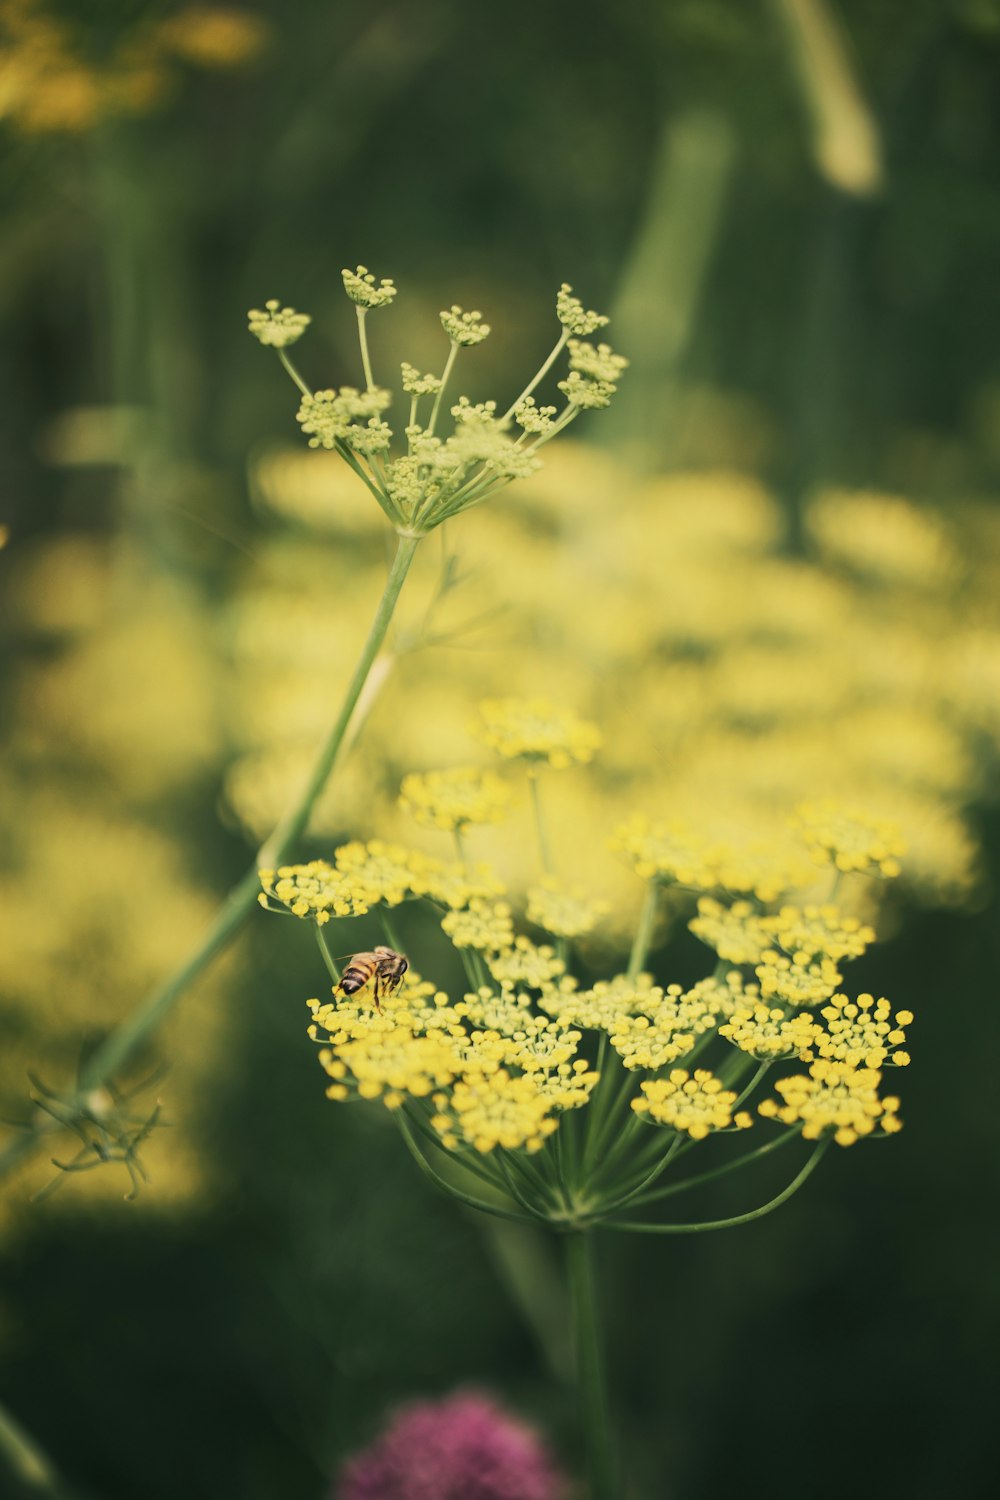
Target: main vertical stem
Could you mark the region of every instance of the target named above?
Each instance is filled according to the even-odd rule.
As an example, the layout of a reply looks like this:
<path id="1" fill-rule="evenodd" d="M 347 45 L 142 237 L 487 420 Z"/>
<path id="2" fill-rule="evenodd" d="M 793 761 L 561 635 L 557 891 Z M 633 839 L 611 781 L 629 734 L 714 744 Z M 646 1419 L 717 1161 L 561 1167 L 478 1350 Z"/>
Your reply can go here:
<path id="1" fill-rule="evenodd" d="M 589 1231 L 576 1231 L 565 1235 L 581 1423 L 588 1459 L 588 1500 L 616 1500 L 617 1491 L 615 1482 L 607 1384 L 606 1363 L 597 1297 L 593 1236 Z"/>

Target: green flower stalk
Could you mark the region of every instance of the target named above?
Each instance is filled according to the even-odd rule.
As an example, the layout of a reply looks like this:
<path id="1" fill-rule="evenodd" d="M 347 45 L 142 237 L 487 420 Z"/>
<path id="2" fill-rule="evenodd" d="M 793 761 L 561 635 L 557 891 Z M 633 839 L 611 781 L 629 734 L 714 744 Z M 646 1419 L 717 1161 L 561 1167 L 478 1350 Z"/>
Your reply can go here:
<path id="1" fill-rule="evenodd" d="M 607 908 L 584 891 L 563 888 L 551 869 L 527 894 L 527 918 L 550 942 L 518 930 L 520 900 L 484 866 L 442 859 L 379 841 L 341 846 L 329 861 L 262 871 L 262 905 L 314 923 L 318 935 L 339 916 L 379 913 L 414 900 L 437 921 L 463 959 L 469 988 L 453 997 L 420 975 L 418 950 L 402 985 L 376 1007 L 365 991 L 309 1000 L 310 1028 L 331 1100 L 377 1100 L 390 1111 L 421 1172 L 465 1206 L 564 1236 L 593 1496 L 616 1495 L 604 1361 L 594 1282 L 595 1230 L 667 1235 L 702 1233 L 749 1224 L 781 1207 L 805 1185 L 832 1143 L 844 1147 L 899 1131 L 899 1099 L 883 1090 L 884 1071 L 910 1062 L 903 1047 L 913 1015 L 881 998 L 843 993 L 841 967 L 874 941 L 875 931 L 842 904 L 804 902 L 791 884 L 775 890 L 771 867 L 745 868 L 745 892 L 734 898 L 721 872 L 732 878 L 736 850 L 699 840 L 695 832 L 635 819 L 617 831 L 611 843 L 645 883 L 625 969 L 585 985 L 572 971 L 568 939 L 591 932 Z M 599 740 L 595 727 L 541 700 L 484 703 L 477 731 L 506 761 L 521 761 L 533 786 L 542 761 L 552 775 L 589 761 Z M 837 807 L 801 808 L 793 822 L 804 846 L 833 875 L 846 861 L 865 886 L 889 877 L 901 846 L 894 832 Z M 493 824 L 505 809 L 485 770 L 407 777 L 403 803 L 422 823 L 447 831 Z M 720 1218 L 659 1217 L 659 1204 L 714 1179 L 735 1174 L 799 1140 L 809 1148 L 774 1191 L 753 1207 L 734 1196 L 733 1211 Z M 661 893 L 667 886 L 691 905 L 689 928 L 713 953 L 709 973 L 687 988 L 651 974 Z M 773 1130 L 780 1133 L 720 1160 L 711 1138 Z M 712 1158 L 693 1173 L 687 1157 L 700 1148 Z"/>

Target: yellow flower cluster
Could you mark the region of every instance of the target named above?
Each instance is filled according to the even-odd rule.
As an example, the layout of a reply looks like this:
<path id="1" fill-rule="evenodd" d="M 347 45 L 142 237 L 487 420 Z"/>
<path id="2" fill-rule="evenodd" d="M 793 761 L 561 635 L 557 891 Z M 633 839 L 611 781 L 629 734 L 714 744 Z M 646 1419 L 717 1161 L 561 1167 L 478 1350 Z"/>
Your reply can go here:
<path id="1" fill-rule="evenodd" d="M 826 957 L 810 958 L 809 954 L 799 954 L 792 958 L 772 950 L 766 950 L 755 970 L 763 998 L 773 997 L 794 1005 L 807 1005 L 818 1004 L 833 994 L 842 977 L 834 962 Z"/>
<path id="2" fill-rule="evenodd" d="M 664 992 L 645 1001 L 639 1014 L 621 1016 L 607 1028 L 611 1043 L 627 1068 L 655 1070 L 683 1056 L 693 1048 L 697 1037 L 716 1028 L 717 1014 L 713 1004 L 714 994 L 704 988 L 685 992 L 680 985 L 671 985 Z"/>
<path id="3" fill-rule="evenodd" d="M 642 974 L 633 980 L 621 974 L 608 981 L 599 981 L 590 989 L 578 992 L 575 979 L 567 979 L 557 986 L 547 986 L 542 992 L 539 1003 L 544 1010 L 555 1016 L 564 1024 L 577 1025 L 596 1030 L 610 1030 L 624 1018 L 635 1013 L 653 1011 L 664 999 L 664 990 L 653 983 L 648 974 Z"/>
<path id="4" fill-rule="evenodd" d="M 820 1058 L 811 1065 L 808 1075 L 795 1075 L 778 1080 L 774 1087 L 783 1100 L 765 1099 L 758 1107 L 760 1115 L 791 1125 L 802 1122 L 802 1136 L 813 1141 L 830 1132 L 839 1145 L 848 1146 L 878 1129 L 885 1134 L 897 1133 L 903 1123 L 898 1119 L 899 1100 L 894 1097 L 880 1098 L 878 1090 L 882 1075 L 877 1069 L 855 1068 L 844 1062 Z"/>
<path id="5" fill-rule="evenodd" d="M 432 1089 L 451 1082 L 456 1074 L 458 1062 L 454 1048 L 445 1034 L 417 1035 L 407 1027 L 388 1021 L 384 1028 L 373 1027 L 363 1036 L 341 1043 L 335 1052 L 325 1048 L 320 1053 L 320 1062 L 333 1081 L 327 1090 L 327 1096 L 338 1101 L 348 1098 L 350 1091 L 345 1079 L 352 1077 L 359 1097 L 363 1099 L 381 1098 L 388 1108 L 399 1108 L 408 1096 L 419 1098 L 429 1095 Z"/>
<path id="6" fill-rule="evenodd" d="M 790 1017 L 785 1010 L 758 1003 L 751 1008 L 737 1008 L 727 1022 L 719 1026 L 719 1034 L 726 1038 L 742 1051 L 761 1060 L 771 1060 L 794 1055 L 805 1057 L 807 1049 L 815 1040 L 820 1030 L 812 1016 L 804 1012 Z"/>
<path id="7" fill-rule="evenodd" d="M 408 774 L 402 782 L 400 805 L 412 814 L 419 824 L 447 831 L 460 830 L 466 826 L 493 824 L 502 821 L 510 801 L 510 792 L 505 782 L 493 772 L 477 768 L 464 767 L 451 770 Z"/>
<path id="8" fill-rule="evenodd" d="M 900 875 L 900 857 L 906 853 L 906 844 L 893 824 L 884 818 L 874 817 L 853 807 L 844 807 L 828 800 L 800 804 L 796 813 L 796 825 L 816 858 L 822 863 L 829 862 L 840 872 L 857 872 L 890 878 Z"/>
<path id="9" fill-rule="evenodd" d="M 507 1050 L 508 1057 L 527 1073 L 547 1073 L 570 1064 L 575 1057 L 581 1037 L 580 1031 L 565 1029 L 555 1022 L 532 1017 L 532 1023 L 523 1031 L 511 1033 Z M 585 1060 L 577 1060 L 586 1067 Z"/>
<path id="10" fill-rule="evenodd" d="M 785 905 L 775 914 L 761 918 L 761 926 L 777 946 L 794 958 L 824 956 L 834 961 L 859 957 L 876 938 L 875 929 L 831 904 L 807 906 L 803 908 Z"/>
<path id="11" fill-rule="evenodd" d="M 507 759 L 523 759 L 533 764 L 546 764 L 555 769 L 565 769 L 575 763 L 589 762 L 601 744 L 601 736 L 596 726 L 583 720 L 570 710 L 555 705 L 543 698 L 522 699 L 504 698 L 486 700 L 480 704 L 480 719 L 474 729 L 481 740 Z"/>
<path id="12" fill-rule="evenodd" d="M 533 989 L 543 989 L 565 972 L 565 965 L 550 946 L 538 946 L 522 934 L 515 938 L 513 946 L 499 952 L 491 952 L 487 958 L 487 965 L 493 977 L 501 984 L 523 984 Z"/>
<path id="13" fill-rule="evenodd" d="M 259 871 L 263 889 L 259 901 L 266 909 L 273 898 L 298 917 L 312 917 L 322 926 L 333 917 L 364 915 L 375 904 L 394 906 L 408 899 L 425 897 L 456 910 L 472 905 L 477 909 L 503 889 L 485 867 L 470 868 L 464 864 L 443 862 L 425 854 L 379 840 L 345 844 L 336 849 L 333 864 L 323 860 Z"/>
<path id="14" fill-rule="evenodd" d="M 761 997 L 759 985 L 745 981 L 739 970 L 731 970 L 726 974 L 709 976 L 693 985 L 686 993 L 686 999 L 691 1004 L 699 1004 L 718 1017 L 730 1017 L 737 1009 L 757 1003 Z"/>
<path id="15" fill-rule="evenodd" d="M 514 936 L 510 906 L 502 902 L 489 902 L 474 897 L 464 909 L 450 911 L 442 920 L 442 927 L 457 948 L 469 947 L 489 952 L 505 950 L 512 946 Z"/>
<path id="16" fill-rule="evenodd" d="M 347 268 L 342 270 L 342 279 L 345 291 L 351 301 L 361 308 L 367 310 L 383 307 L 391 304 L 397 294 L 397 290 L 391 278 L 383 278 L 377 282 L 375 276 L 365 266 L 359 265 L 354 272 Z"/>
<path id="17" fill-rule="evenodd" d="M 749 1115 L 744 1112 L 733 1115 L 732 1108 L 737 1098 L 735 1092 L 724 1089 L 720 1080 L 707 1070 L 696 1070 L 692 1076 L 686 1069 L 673 1069 L 668 1078 L 645 1082 L 641 1085 L 642 1097 L 632 1100 L 632 1108 L 637 1114 L 647 1115 L 656 1122 L 687 1133 L 694 1140 L 704 1139 L 709 1133 L 731 1127 L 748 1128 L 752 1123 Z"/>
<path id="18" fill-rule="evenodd" d="M 826 555 L 866 576 L 889 583 L 932 589 L 951 584 L 960 570 L 960 562 L 940 520 L 926 509 L 919 509 L 900 496 L 867 492 L 853 493 L 833 489 L 816 497 L 806 509 L 806 527 L 812 538 Z"/>
<path id="19" fill-rule="evenodd" d="M 739 964 L 757 964 L 772 940 L 754 905 L 747 901 L 738 901 L 728 906 L 711 897 L 701 897 L 698 902 L 698 914 L 689 924 L 690 930 L 711 947 L 722 959 Z"/>
<path id="20" fill-rule="evenodd" d="M 687 1055 L 696 1044 L 693 1032 L 684 1030 L 681 1021 L 674 1015 L 658 1013 L 654 1018 L 644 1014 L 620 1017 L 608 1030 L 611 1044 L 627 1069 L 655 1071 Z"/>
<path id="21" fill-rule="evenodd" d="M 336 850 L 335 861 L 338 871 L 357 889 L 366 893 L 370 901 L 393 906 L 413 897 L 437 894 L 437 879 L 441 869 L 440 862 L 396 844 L 373 840 L 366 843 L 357 841 L 341 846 Z"/>
<path id="22" fill-rule="evenodd" d="M 362 887 L 324 860 L 316 860 L 304 865 L 282 866 L 278 870 L 260 869 L 259 874 L 262 890 L 258 900 L 268 910 L 271 897 L 299 918 L 314 917 L 318 925 L 324 925 L 333 917 L 364 915 L 369 910 L 368 900 L 361 893 Z"/>
<path id="23" fill-rule="evenodd" d="M 471 1075 L 460 1080 L 450 1092 L 434 1095 L 435 1112 L 430 1122 L 446 1147 L 453 1150 L 465 1143 L 481 1153 L 488 1153 L 498 1146 L 510 1150 L 521 1148 L 533 1153 L 541 1148 L 547 1136 L 558 1128 L 558 1121 L 551 1113 L 552 1103 L 531 1074 L 513 1076 L 503 1069 L 487 1075 Z"/>
<path id="24" fill-rule="evenodd" d="M 282 306 L 278 299 L 268 299 L 263 309 L 251 309 L 248 314 L 248 330 L 262 345 L 280 348 L 288 347 L 300 338 L 311 321 L 310 315 L 298 313 L 294 308 Z"/>
<path id="25" fill-rule="evenodd" d="M 569 939 L 588 934 L 600 919 L 610 911 L 610 904 L 604 900 L 589 898 L 581 888 L 565 888 L 553 877 L 545 877 L 539 885 L 527 891 L 527 919 L 554 935 Z"/>
<path id="26" fill-rule="evenodd" d="M 492 1031 L 507 1034 L 523 1031 L 536 1019 L 531 1011 L 530 1000 L 527 995 L 513 990 L 509 985 L 501 986 L 500 994 L 488 986 L 482 986 L 476 993 L 467 993 L 458 1007 L 461 1014 L 469 1019 L 472 1025 L 485 1031 Z"/>
<path id="27" fill-rule="evenodd" d="M 580 1033 L 532 1013 L 527 998 L 506 988 L 498 995 L 487 987 L 455 1004 L 411 972 L 397 992 L 386 997 L 379 1013 L 360 1000 L 338 997 L 339 1003 L 308 1002 L 313 1018 L 309 1036 L 321 1043 L 320 1062 L 331 1080 L 326 1093 L 333 1099 L 380 1099 L 388 1109 L 398 1109 L 409 1099 L 424 1100 L 433 1094 L 434 1114 L 430 1122 L 449 1150 L 465 1146 L 485 1152 L 499 1146 L 537 1150 L 557 1126 L 559 1112 L 586 1104 L 599 1076 L 577 1055 Z"/>
<path id="28" fill-rule="evenodd" d="M 853 1001 L 847 995 L 837 993 L 819 1013 L 826 1022 L 826 1031 L 818 1027 L 812 1043 L 815 1052 L 803 1052 L 803 1060 L 811 1060 L 814 1055 L 843 1062 L 852 1067 L 882 1068 L 886 1063 L 906 1067 L 910 1061 L 909 1054 L 901 1049 L 906 1040 L 905 1027 L 913 1023 L 913 1014 L 907 1010 L 898 1011 L 892 1018 L 890 1003 L 886 998 L 875 999 L 871 993 L 862 993 Z"/>
<path id="29" fill-rule="evenodd" d="M 722 851 L 682 824 L 653 821 L 643 816 L 636 816 L 616 829 L 611 845 L 641 878 L 672 882 L 691 889 L 709 890 L 719 885 Z"/>
<path id="30" fill-rule="evenodd" d="M 404 1026 L 415 1032 L 450 1030 L 457 1035 L 462 1034 L 462 1011 L 450 1003 L 448 996 L 423 979 L 411 968 L 407 973 L 404 986 L 387 998 L 380 1012 L 375 1010 L 368 996 L 347 997 L 334 990 L 334 1001 L 321 1002 L 314 999 L 307 1002 L 314 1019 L 308 1031 L 312 1040 L 321 1041 L 320 1028 L 328 1033 L 326 1041 L 335 1045 L 395 1026 Z"/>

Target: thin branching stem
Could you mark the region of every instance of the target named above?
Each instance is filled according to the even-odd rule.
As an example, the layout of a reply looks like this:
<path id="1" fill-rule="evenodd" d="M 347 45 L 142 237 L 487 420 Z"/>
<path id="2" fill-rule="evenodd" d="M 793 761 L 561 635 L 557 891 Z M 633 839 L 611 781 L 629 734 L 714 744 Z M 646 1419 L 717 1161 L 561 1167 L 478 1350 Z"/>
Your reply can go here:
<path id="1" fill-rule="evenodd" d="M 644 967 L 652 943 L 659 902 L 659 887 L 655 880 L 650 880 L 647 885 L 645 896 L 633 942 L 627 970 L 628 979 L 635 980 Z"/>
<path id="2" fill-rule="evenodd" d="M 433 436 L 445 390 L 454 366 L 459 346 L 456 342 L 451 341 L 449 352 L 441 377 L 441 384 L 436 394 L 426 432 L 427 436 Z"/>
<path id="3" fill-rule="evenodd" d="M 665 1152 L 650 1171 L 634 1187 L 611 1202 L 601 1204 L 601 1215 L 615 1212 L 629 1202 L 638 1197 L 642 1190 L 653 1183 L 666 1169 L 675 1156 L 680 1144 L 679 1135 L 668 1146 Z"/>
<path id="4" fill-rule="evenodd" d="M 704 1172 L 677 1182 L 669 1183 L 650 1192 L 644 1192 L 638 1201 L 644 1203 L 656 1201 L 691 1189 L 740 1169 L 751 1162 L 762 1158 L 795 1139 L 800 1133 L 799 1126 L 794 1126 L 763 1145 Z"/>
<path id="5" fill-rule="evenodd" d="M 488 1214 L 522 1223 L 535 1224 L 538 1218 L 522 1212 L 511 1210 L 475 1197 L 456 1187 L 435 1170 L 419 1148 L 409 1122 L 401 1111 L 396 1111 L 395 1116 L 404 1140 L 421 1171 L 441 1190 L 466 1205 Z"/>
<path id="6" fill-rule="evenodd" d="M 719 1220 L 679 1224 L 665 1224 L 609 1219 L 603 1221 L 603 1227 L 613 1229 L 639 1233 L 669 1234 L 699 1233 L 742 1225 L 763 1217 L 775 1210 L 788 1200 L 806 1181 L 815 1169 L 830 1143 L 829 1139 L 820 1141 L 798 1174 L 784 1190 L 759 1208 L 746 1213 Z"/>
<path id="7" fill-rule="evenodd" d="M 328 971 L 336 986 L 340 985 L 341 977 L 340 964 L 332 953 L 325 933 L 322 927 L 317 924 L 314 929 L 318 946 Z"/>
<path id="8" fill-rule="evenodd" d="M 564 328 L 556 344 L 534 377 L 512 402 L 500 420 L 505 423 L 512 415 L 517 407 L 534 391 L 551 368 L 568 341 L 569 335 L 569 330 Z"/>
<path id="9" fill-rule="evenodd" d="M 366 320 L 367 308 L 357 304 L 356 308 L 361 356 L 367 391 L 372 391 L 375 386 L 369 352 L 366 328 Z"/>
<path id="10" fill-rule="evenodd" d="M 395 925 L 384 904 L 380 904 L 378 910 L 379 919 L 387 945 L 397 953 L 402 953 L 401 941 Z"/>

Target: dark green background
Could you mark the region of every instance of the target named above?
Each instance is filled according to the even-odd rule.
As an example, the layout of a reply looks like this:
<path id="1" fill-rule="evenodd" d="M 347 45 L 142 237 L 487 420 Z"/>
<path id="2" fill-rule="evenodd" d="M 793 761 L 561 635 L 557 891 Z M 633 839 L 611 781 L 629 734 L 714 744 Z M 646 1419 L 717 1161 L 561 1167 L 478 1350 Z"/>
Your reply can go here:
<path id="1" fill-rule="evenodd" d="M 990 0 L 852 0 L 839 6 L 884 141 L 885 188 L 865 201 L 841 194 L 816 172 L 803 105 L 774 12 L 763 0 L 627 0 L 503 8 L 450 1 L 275 4 L 269 50 L 241 75 L 193 74 L 165 110 L 83 136 L 27 137 L 2 129 L 0 299 L 5 356 L 0 418 L 1 490 L 14 535 L 134 524 L 108 471 L 70 476 L 37 463 L 38 433 L 66 406 L 123 401 L 153 408 L 159 457 L 139 519 L 161 561 L 215 598 L 234 563 L 225 543 L 175 515 L 195 472 L 213 526 L 252 527 L 242 481 L 247 449 L 262 436 L 292 436 L 287 393 L 245 335 L 245 310 L 271 294 L 311 311 L 326 342 L 343 328 L 339 267 L 365 261 L 429 309 L 455 300 L 494 313 L 491 374 L 516 379 L 564 278 L 593 306 L 614 306 L 644 224 L 656 223 L 655 183 L 678 127 L 725 146 L 727 166 L 686 335 L 657 359 L 654 333 L 677 315 L 673 222 L 642 288 L 654 340 L 622 393 L 614 439 L 668 465 L 684 456 L 663 400 L 690 381 L 753 397 L 771 434 L 762 473 L 790 508 L 818 480 L 906 489 L 914 499 L 943 504 L 1000 489 L 1000 446 L 981 416 L 1000 379 L 1000 6 Z M 315 985 L 311 949 L 258 924 L 246 942 L 255 991 L 241 994 L 228 1071 L 204 1103 L 203 1138 L 227 1185 L 219 1200 L 167 1224 L 137 1216 L 134 1229 L 68 1208 L 27 1222 L 2 1254 L 5 1353 L 0 1394 L 83 1492 L 109 1500 L 309 1500 L 396 1399 L 484 1381 L 542 1422 L 573 1465 L 573 1411 L 549 1382 L 472 1224 L 427 1189 L 376 1112 L 335 1111 L 324 1103 L 311 1049 L 273 997 Z M 972 914 L 917 914 L 854 972 L 860 984 L 917 1012 L 900 1139 L 828 1158 L 821 1176 L 786 1212 L 736 1233 L 688 1240 L 605 1241 L 613 1366 L 636 1497 L 761 1496 L 792 1488 L 823 1496 L 979 1494 L 994 1438 L 998 1283 L 995 1067 L 1000 1044 L 998 911 L 990 899 Z M 212 831 L 217 781 L 188 815 L 221 888 L 246 857 L 234 835 Z M 66 5 L 95 54 L 149 6 Z M 899 435 L 920 432 L 922 461 L 901 466 Z M 994 874 L 1000 847 L 995 813 L 980 809 Z M 704 210 L 698 170 L 688 183 L 690 222 Z M 727 1212 L 731 1190 L 721 1183 L 704 1206 Z"/>

